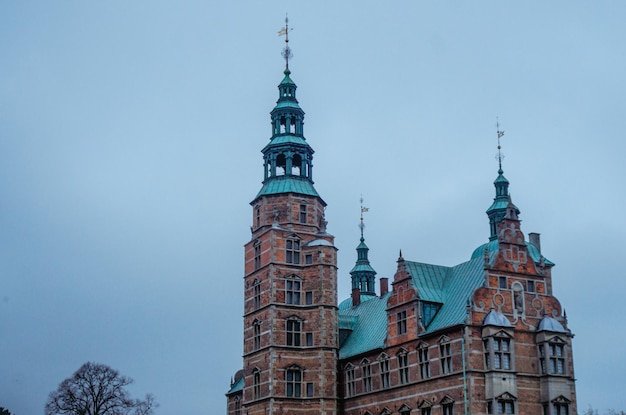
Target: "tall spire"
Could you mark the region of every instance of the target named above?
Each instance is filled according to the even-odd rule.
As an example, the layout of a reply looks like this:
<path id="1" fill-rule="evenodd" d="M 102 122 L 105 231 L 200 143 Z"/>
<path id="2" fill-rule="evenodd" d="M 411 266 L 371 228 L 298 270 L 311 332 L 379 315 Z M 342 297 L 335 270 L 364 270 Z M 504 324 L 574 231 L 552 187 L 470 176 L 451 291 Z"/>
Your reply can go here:
<path id="1" fill-rule="evenodd" d="M 502 163 L 504 156 L 501 150 L 501 139 L 504 135 L 504 131 L 500 129 L 499 120 L 497 119 L 496 127 L 497 129 L 497 151 L 496 158 L 498 161 L 498 175 L 494 183 L 496 195 L 492 204 L 486 212 L 489 218 L 490 224 L 490 241 L 497 239 L 497 224 L 505 215 L 509 204 L 512 204 L 508 189 L 509 183 L 503 174 Z M 517 214 L 519 214 L 519 210 L 514 206 Z"/>
<path id="2" fill-rule="evenodd" d="M 278 86 L 279 96 L 276 105 L 270 114 L 272 130 L 270 141 L 262 150 L 264 157 L 264 167 L 263 186 L 255 199 L 264 195 L 282 193 L 295 193 L 320 197 L 313 186 L 312 173 L 314 151 L 307 142 L 304 136 L 303 126 L 304 122 L 304 112 L 300 107 L 296 95 L 297 86 L 290 77 L 289 60 L 292 56 L 288 36 L 290 30 L 288 24 L 288 18 L 285 18 L 285 26 L 278 32 L 279 36 L 285 36 L 285 46 L 282 52 L 285 62 L 284 78 Z"/>
<path id="3" fill-rule="evenodd" d="M 359 289 L 362 294 L 371 295 L 375 295 L 375 279 L 376 271 L 371 266 L 368 257 L 368 253 L 369 249 L 364 241 L 364 227 L 365 229 L 363 213 L 368 212 L 369 209 L 363 205 L 363 199 L 361 195 L 360 201 L 361 205 L 360 214 L 360 221 L 359 226 L 361 234 L 360 243 L 357 247 L 357 260 L 355 265 L 350 272 L 352 279 L 352 289 Z"/>

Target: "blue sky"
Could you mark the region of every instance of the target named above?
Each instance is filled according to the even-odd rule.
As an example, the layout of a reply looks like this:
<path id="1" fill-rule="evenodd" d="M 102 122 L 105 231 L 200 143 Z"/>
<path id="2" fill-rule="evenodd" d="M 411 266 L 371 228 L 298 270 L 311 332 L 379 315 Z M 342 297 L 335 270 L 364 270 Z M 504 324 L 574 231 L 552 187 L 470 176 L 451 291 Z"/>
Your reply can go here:
<path id="1" fill-rule="evenodd" d="M 241 367 L 243 244 L 249 239 L 250 203 L 262 181 L 261 149 L 270 137 L 269 113 L 275 102 L 284 64 L 277 32 L 289 12 L 293 58 L 290 67 L 306 117 L 305 136 L 316 151 L 314 173 L 317 189 L 327 203 L 328 227 L 339 249 L 340 298 L 349 296 L 349 274 L 358 241 L 359 196 L 369 208 L 365 235 L 378 276 L 392 277 L 399 248 L 407 259 L 444 265 L 463 263 L 489 237 L 486 210 L 494 197 L 497 116 L 503 130 L 504 169 L 515 204 L 520 208 L 523 232 L 541 232 L 543 254 L 557 264 L 553 271 L 554 291 L 565 307 L 573 333 L 579 407 L 626 409 L 622 374 L 626 371 L 619 309 L 626 286 L 621 249 L 626 232 L 624 179 L 626 68 L 626 5 L 617 1 L 502 2 L 400 1 L 393 2 L 183 1 L 6 1 L 0 2 L 0 405 L 19 415 L 41 413 L 48 394 L 87 360 L 105 363 L 134 378 L 133 395 L 154 394 L 161 405 L 157 413 L 199 414 L 223 409 L 230 376 Z"/>

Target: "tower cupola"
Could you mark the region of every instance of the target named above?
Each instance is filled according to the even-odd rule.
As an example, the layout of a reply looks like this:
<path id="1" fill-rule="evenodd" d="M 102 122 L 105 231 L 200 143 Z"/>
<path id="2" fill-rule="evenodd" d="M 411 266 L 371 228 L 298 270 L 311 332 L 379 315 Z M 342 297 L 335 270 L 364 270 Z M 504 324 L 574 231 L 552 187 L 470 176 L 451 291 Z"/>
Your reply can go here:
<path id="1" fill-rule="evenodd" d="M 497 239 L 497 223 L 501 221 L 504 217 L 510 204 L 515 208 L 516 214 L 520 214 L 519 209 L 512 204 L 508 190 L 509 182 L 503 174 L 502 165 L 502 160 L 504 156 L 501 151 L 500 139 L 505 133 L 499 129 L 499 122 L 497 125 L 498 147 L 498 152 L 496 156 L 498 160 L 499 166 L 498 175 L 494 183 L 496 194 L 493 202 L 486 212 L 489 218 L 490 226 L 490 235 L 489 240 L 492 241 Z"/>
<path id="2" fill-rule="evenodd" d="M 364 226 L 363 213 L 369 210 L 365 207 L 361 206 L 361 216 L 359 226 L 361 230 L 361 235 L 360 242 L 356 249 L 357 253 L 357 260 L 355 265 L 350 272 L 352 280 L 352 289 L 358 289 L 362 294 L 375 296 L 375 278 L 376 272 L 370 264 L 368 257 L 369 247 L 365 244 L 364 233 Z"/>
<path id="3" fill-rule="evenodd" d="M 297 86 L 290 77 L 289 60 L 292 55 L 288 43 L 288 27 L 285 28 L 286 45 L 282 52 L 285 62 L 284 77 L 278 86 L 279 96 L 275 106 L 271 113 L 271 133 L 270 142 L 262 149 L 264 170 L 263 181 L 263 186 L 256 198 L 270 194 L 285 193 L 293 193 L 320 197 L 313 186 L 312 163 L 314 151 L 305 139 L 303 130 L 304 120 L 304 112 L 299 105 L 296 96 Z"/>

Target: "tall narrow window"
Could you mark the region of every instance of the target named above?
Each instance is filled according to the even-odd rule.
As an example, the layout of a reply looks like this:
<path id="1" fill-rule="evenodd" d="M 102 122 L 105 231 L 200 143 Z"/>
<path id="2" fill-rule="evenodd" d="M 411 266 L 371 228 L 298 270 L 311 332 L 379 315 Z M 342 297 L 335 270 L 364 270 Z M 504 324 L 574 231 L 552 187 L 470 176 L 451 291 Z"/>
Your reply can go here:
<path id="1" fill-rule="evenodd" d="M 371 392 L 372 390 L 372 374 L 371 365 L 369 361 L 365 360 L 361 363 L 362 367 L 362 371 L 363 391 L 366 392 Z"/>
<path id="2" fill-rule="evenodd" d="M 418 350 L 418 357 L 419 361 L 420 375 L 422 380 L 430 378 L 429 354 L 429 350 L 427 345 L 422 345 Z"/>
<path id="3" fill-rule="evenodd" d="M 356 392 L 355 373 L 355 369 L 353 365 L 349 363 L 345 370 L 346 393 L 346 396 L 349 397 L 354 396 Z"/>
<path id="4" fill-rule="evenodd" d="M 260 225 L 260 208 L 258 207 L 257 206 L 255 210 L 256 216 L 256 227 L 258 228 Z"/>
<path id="5" fill-rule="evenodd" d="M 424 407 L 420 409 L 420 415 L 430 415 L 432 414 L 431 407 Z"/>
<path id="6" fill-rule="evenodd" d="M 256 309 L 260 308 L 261 302 L 261 287 L 260 282 L 261 281 L 255 280 L 253 284 L 253 303 L 254 309 Z"/>
<path id="7" fill-rule="evenodd" d="M 301 282 L 296 280 L 286 280 L 286 304 L 299 305 L 301 300 Z"/>
<path id="8" fill-rule="evenodd" d="M 258 270 L 261 266 L 261 241 L 257 241 L 254 245 L 254 270 Z"/>
<path id="9" fill-rule="evenodd" d="M 261 374 L 259 369 L 255 369 L 253 372 L 253 393 L 254 399 L 259 399 L 261 395 L 260 390 L 261 378 Z"/>
<path id="10" fill-rule="evenodd" d="M 300 207 L 299 215 L 299 219 L 300 223 L 307 223 L 307 207 L 305 204 L 301 204 Z"/>
<path id="11" fill-rule="evenodd" d="M 241 415 L 241 400 L 238 395 L 235 397 L 234 408 L 234 415 Z"/>
<path id="12" fill-rule="evenodd" d="M 507 278 L 504 276 L 500 276 L 499 279 L 499 288 L 502 289 L 506 289 L 508 288 L 507 283 Z"/>
<path id="13" fill-rule="evenodd" d="M 440 347 L 441 367 L 442 374 L 447 374 L 452 372 L 451 343 L 444 343 L 439 346 Z"/>
<path id="14" fill-rule="evenodd" d="M 565 374 L 564 345 L 559 343 L 549 343 L 550 365 L 550 374 Z"/>
<path id="15" fill-rule="evenodd" d="M 397 356 L 400 384 L 404 384 L 409 383 L 410 379 L 409 378 L 409 367 L 408 354 L 406 350 L 402 350 Z"/>
<path id="16" fill-rule="evenodd" d="M 407 313 L 406 311 L 402 311 L 397 313 L 396 318 L 397 331 L 397 335 L 401 335 L 406 333 L 407 331 Z"/>
<path id="17" fill-rule="evenodd" d="M 286 263 L 295 264 L 300 264 L 300 241 L 296 239 L 286 239 Z"/>
<path id="18" fill-rule="evenodd" d="M 301 346 L 301 321 L 295 319 L 291 319 L 286 321 L 286 340 L 287 346 Z"/>
<path id="19" fill-rule="evenodd" d="M 380 358 L 379 363 L 381 383 L 381 387 L 384 388 L 389 388 L 390 386 L 389 360 L 387 356 L 385 355 Z"/>
<path id="20" fill-rule="evenodd" d="M 257 320 L 256 319 L 253 323 L 253 344 L 254 350 L 256 350 L 260 349 L 261 345 L 261 322 Z"/>
<path id="21" fill-rule="evenodd" d="M 512 370 L 512 348 L 510 339 L 506 337 L 491 337 L 483 340 L 485 357 L 485 366 L 487 370 L 491 369 L 498 370 Z"/>
<path id="22" fill-rule="evenodd" d="M 302 377 L 302 370 L 298 367 L 294 366 L 286 369 L 286 395 L 289 397 L 301 397 Z"/>

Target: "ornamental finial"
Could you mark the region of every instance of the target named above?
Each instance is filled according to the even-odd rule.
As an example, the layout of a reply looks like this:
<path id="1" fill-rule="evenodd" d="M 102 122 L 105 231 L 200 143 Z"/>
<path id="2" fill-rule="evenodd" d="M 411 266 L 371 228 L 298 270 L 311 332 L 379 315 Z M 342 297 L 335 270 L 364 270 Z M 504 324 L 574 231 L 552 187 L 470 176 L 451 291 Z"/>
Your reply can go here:
<path id="1" fill-rule="evenodd" d="M 499 174 L 503 174 L 502 167 L 502 161 L 504 157 L 504 155 L 501 151 L 501 144 L 500 140 L 503 135 L 504 135 L 504 131 L 500 129 L 499 120 L 497 116 L 496 128 L 497 130 L 498 147 L 497 145 L 498 152 L 496 156 L 497 159 L 499 164 Z"/>
<path id="2" fill-rule="evenodd" d="M 289 60 L 293 56 L 288 42 L 289 42 L 288 35 L 290 30 L 288 24 L 288 17 L 286 13 L 285 22 L 285 26 L 278 32 L 278 36 L 285 36 L 285 46 L 282 51 L 282 55 L 285 60 L 286 66 L 286 71 L 290 71 L 289 70 L 288 66 Z"/>
<path id="3" fill-rule="evenodd" d="M 361 235 L 361 241 L 365 240 L 364 239 L 364 227 L 365 229 L 363 213 L 368 211 L 370 209 L 362 205 L 364 200 L 361 194 L 360 203 L 361 204 L 360 211 L 361 211 L 359 229 L 360 227 Z"/>

